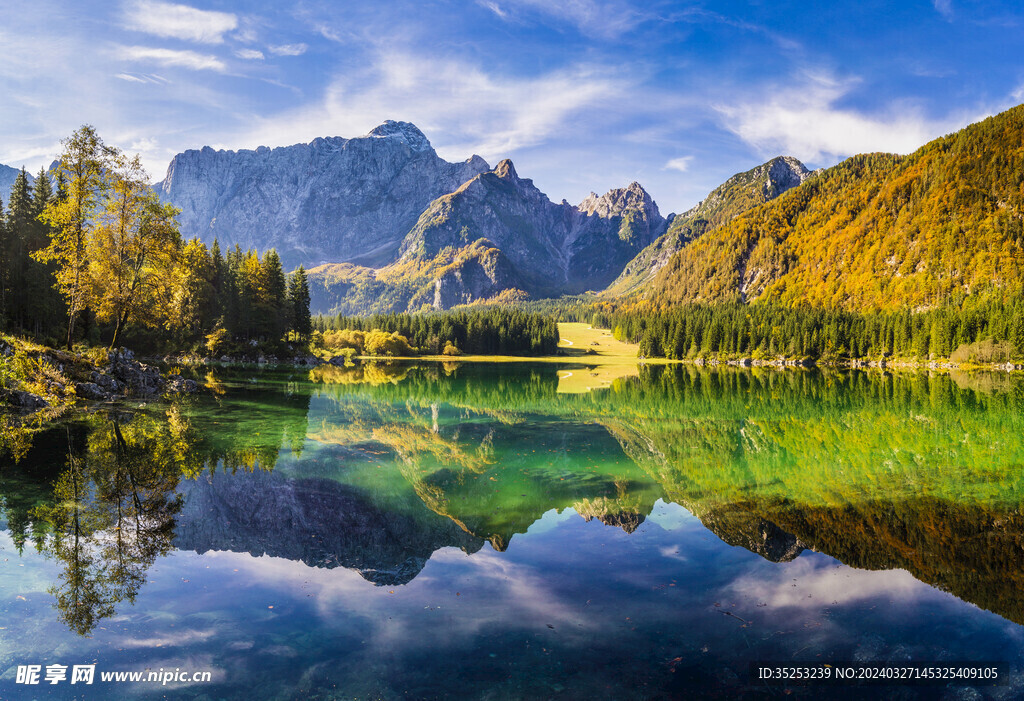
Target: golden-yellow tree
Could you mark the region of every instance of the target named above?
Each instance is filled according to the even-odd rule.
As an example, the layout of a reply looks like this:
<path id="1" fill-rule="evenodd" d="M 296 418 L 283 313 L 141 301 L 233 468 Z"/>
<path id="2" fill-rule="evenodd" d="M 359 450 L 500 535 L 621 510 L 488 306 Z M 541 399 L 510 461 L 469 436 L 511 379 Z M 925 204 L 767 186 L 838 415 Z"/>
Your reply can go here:
<path id="1" fill-rule="evenodd" d="M 150 323 L 157 323 L 165 314 L 159 313 L 165 305 L 164 293 L 174 285 L 168 278 L 174 276 L 174 263 L 181 248 L 181 239 L 175 220 L 178 210 L 169 205 L 162 204 L 148 185 L 148 177 L 138 156 L 129 159 L 119 153 L 111 158 L 111 183 L 104 198 L 102 210 L 87 242 L 89 252 L 89 276 L 92 287 L 91 298 L 95 300 L 97 319 L 115 325 L 110 348 L 115 347 L 129 320 L 140 316 Z"/>
<path id="2" fill-rule="evenodd" d="M 76 323 L 82 312 L 90 306 L 94 289 L 89 280 L 89 239 L 96 224 L 96 215 L 110 183 L 112 161 L 118 151 L 105 145 L 92 126 L 84 125 L 63 141 L 64 151 L 60 157 L 56 175 L 67 184 L 59 196 L 47 203 L 39 218 L 52 228 L 49 245 L 32 254 L 39 261 L 57 263 L 55 286 L 66 301 L 68 314 L 67 347 L 71 348 Z"/>

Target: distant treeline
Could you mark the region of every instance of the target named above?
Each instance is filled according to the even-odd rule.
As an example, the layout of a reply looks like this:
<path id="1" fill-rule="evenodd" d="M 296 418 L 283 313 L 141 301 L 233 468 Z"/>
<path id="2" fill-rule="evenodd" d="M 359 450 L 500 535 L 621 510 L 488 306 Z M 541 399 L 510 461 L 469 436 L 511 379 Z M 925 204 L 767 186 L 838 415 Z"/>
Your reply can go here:
<path id="1" fill-rule="evenodd" d="M 323 333 L 338 330 L 370 332 L 375 330 L 399 334 L 423 354 L 441 354 L 450 343 L 463 353 L 487 355 L 543 355 L 556 353 L 559 338 L 556 320 L 552 317 L 505 307 L 489 307 L 479 309 L 413 314 L 391 314 L 362 317 L 335 316 L 331 317 L 318 316 L 313 321 L 314 329 Z"/>
<path id="2" fill-rule="evenodd" d="M 591 324 L 612 330 L 617 339 L 640 344 L 640 356 L 679 359 L 710 355 L 768 358 L 782 356 L 824 359 L 897 357 L 902 358 L 951 358 L 956 361 L 999 362 L 1024 356 L 1024 299 L 974 295 L 942 308 L 919 312 L 900 310 L 861 313 L 808 307 L 788 307 L 773 303 L 742 304 L 736 303 L 686 305 L 663 311 L 637 309 L 593 313 Z"/>

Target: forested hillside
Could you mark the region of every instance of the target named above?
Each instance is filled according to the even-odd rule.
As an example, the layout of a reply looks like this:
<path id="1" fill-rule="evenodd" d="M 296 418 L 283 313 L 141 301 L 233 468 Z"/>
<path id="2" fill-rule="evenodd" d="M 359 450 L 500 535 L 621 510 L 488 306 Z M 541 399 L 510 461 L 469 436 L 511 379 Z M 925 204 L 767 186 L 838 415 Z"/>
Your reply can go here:
<path id="1" fill-rule="evenodd" d="M 793 157 L 777 157 L 748 171 L 734 175 L 717 187 L 703 200 L 685 213 L 676 216 L 665 233 L 644 249 L 626 265 L 619 277 L 605 290 L 605 296 L 618 296 L 631 293 L 651 283 L 657 274 L 678 251 L 707 232 L 722 226 L 738 216 L 772 199 L 799 185 L 811 175 L 804 165 Z"/>
<path id="2" fill-rule="evenodd" d="M 987 290 L 1008 296 L 1020 291 L 1024 249 L 1024 105 L 929 143 L 911 155 L 870 154 L 853 157 L 809 180 L 801 186 L 711 232 L 678 253 L 660 273 L 647 293 L 647 300 L 660 307 L 689 302 L 776 300 L 786 305 L 801 304 L 855 310 L 937 307 L 964 295 Z"/>

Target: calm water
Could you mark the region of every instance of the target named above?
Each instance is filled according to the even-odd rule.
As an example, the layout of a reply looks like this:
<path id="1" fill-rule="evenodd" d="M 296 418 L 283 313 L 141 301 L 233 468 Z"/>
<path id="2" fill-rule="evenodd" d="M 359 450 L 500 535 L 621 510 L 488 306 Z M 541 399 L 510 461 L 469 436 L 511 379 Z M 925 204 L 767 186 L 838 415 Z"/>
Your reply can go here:
<path id="1" fill-rule="evenodd" d="M 1024 650 L 1024 384 L 1004 376 L 943 376 L 741 371 L 654 367 L 588 395 L 559 395 L 555 366 L 501 364 L 317 369 L 313 372 L 213 371 L 204 396 L 121 411 L 99 411 L 35 436 L 20 459 L 0 462 L 0 698 L 621 699 L 694 697 L 1018 698 L 1024 695 L 1021 655 Z M 1013 673 L 1009 686 L 887 689 L 764 687 L 747 683 L 749 661 L 1009 661 Z M 17 685 L 18 664 L 95 664 L 97 671 L 180 669 L 213 672 L 211 684 Z"/>

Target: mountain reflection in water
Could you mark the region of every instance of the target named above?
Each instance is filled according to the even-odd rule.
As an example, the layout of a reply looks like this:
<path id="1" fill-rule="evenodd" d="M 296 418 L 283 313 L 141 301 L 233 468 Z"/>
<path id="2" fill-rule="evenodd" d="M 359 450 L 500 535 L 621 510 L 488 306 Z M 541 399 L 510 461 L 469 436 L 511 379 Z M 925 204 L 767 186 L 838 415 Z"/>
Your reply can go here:
<path id="1" fill-rule="evenodd" d="M 63 625 L 82 636 L 132 607 L 152 570 L 171 552 L 236 553 L 294 561 L 316 569 L 348 568 L 379 588 L 409 585 L 447 547 L 489 562 L 553 512 L 620 530 L 629 543 L 665 503 L 681 505 L 724 543 L 751 551 L 772 564 L 802 561 L 810 549 L 861 570 L 906 570 L 913 578 L 1023 625 L 1020 591 L 1024 588 L 1024 426 L 1021 383 L 1015 378 L 910 374 L 794 372 L 655 366 L 587 395 L 559 395 L 554 365 L 447 365 L 326 367 L 303 373 L 216 371 L 206 380 L 215 393 L 129 412 L 99 412 L 36 436 L 26 456 L 0 471 L 3 522 L 17 551 L 39 550 L 58 566 L 48 589 Z M 761 581 L 743 591 L 771 599 Z M 815 558 L 800 571 L 818 572 Z"/>

